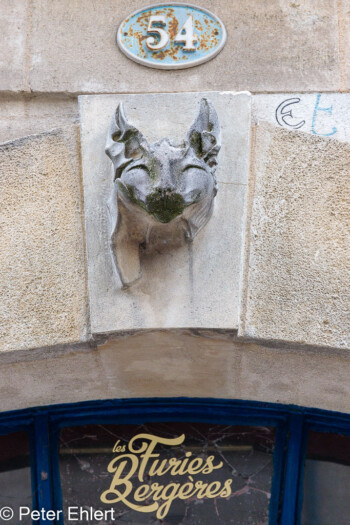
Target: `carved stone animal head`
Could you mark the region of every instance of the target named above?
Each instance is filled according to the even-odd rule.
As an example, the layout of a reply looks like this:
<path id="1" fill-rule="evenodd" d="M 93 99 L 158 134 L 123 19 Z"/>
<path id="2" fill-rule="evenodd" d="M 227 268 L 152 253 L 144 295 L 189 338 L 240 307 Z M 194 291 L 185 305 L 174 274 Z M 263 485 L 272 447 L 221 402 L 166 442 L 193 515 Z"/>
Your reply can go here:
<path id="1" fill-rule="evenodd" d="M 118 210 L 112 213 L 112 246 L 118 271 L 124 284 L 130 284 L 121 267 L 118 250 L 122 249 L 121 239 L 130 246 L 130 241 L 145 243 L 144 235 L 149 240 L 149 229 L 158 224 L 182 229 L 187 240 L 191 240 L 200 228 L 209 220 L 215 195 L 217 191 L 215 173 L 220 145 L 220 128 L 216 112 L 209 100 L 202 98 L 198 115 L 181 144 L 175 144 L 167 138 L 150 145 L 140 131 L 128 122 L 125 116 L 122 103 L 118 106 L 112 121 L 107 140 L 106 153 L 113 162 L 115 190 L 112 200 L 118 201 Z M 123 221 L 120 216 L 124 213 L 128 215 Z M 123 222 L 123 233 L 119 231 Z"/>

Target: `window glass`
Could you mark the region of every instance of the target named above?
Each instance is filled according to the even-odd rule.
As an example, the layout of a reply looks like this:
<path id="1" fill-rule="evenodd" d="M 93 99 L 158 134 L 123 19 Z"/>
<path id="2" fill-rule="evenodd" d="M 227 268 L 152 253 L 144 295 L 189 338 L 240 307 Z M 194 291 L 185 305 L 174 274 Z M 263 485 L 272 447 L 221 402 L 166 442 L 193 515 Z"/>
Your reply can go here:
<path id="1" fill-rule="evenodd" d="M 20 505 L 32 508 L 31 478 L 30 463 L 30 450 L 28 434 L 25 432 L 18 432 L 0 436 L 0 508 L 11 507 L 15 513 L 13 519 L 7 519 L 5 515 L 3 521 L 10 525 L 18 523 L 18 514 Z M 23 516 L 22 524 L 31 523 L 31 519 Z"/>
<path id="2" fill-rule="evenodd" d="M 101 519 L 102 515 L 91 515 L 96 510 L 103 511 L 103 522 L 133 525 L 149 524 L 186 525 L 206 525 L 224 524 L 247 525 L 267 525 L 273 468 L 273 454 L 275 439 L 275 429 L 270 427 L 230 426 L 193 423 L 152 423 L 141 425 L 94 425 L 66 428 L 60 432 L 59 459 L 65 524 L 72 518 L 93 523 Z M 79 515 L 84 510 L 88 513 Z"/>
<path id="3" fill-rule="evenodd" d="M 304 477 L 303 496 L 302 525 L 349 525 L 350 521 L 350 436 L 341 435 L 332 433 L 321 433 L 309 431 Z"/>

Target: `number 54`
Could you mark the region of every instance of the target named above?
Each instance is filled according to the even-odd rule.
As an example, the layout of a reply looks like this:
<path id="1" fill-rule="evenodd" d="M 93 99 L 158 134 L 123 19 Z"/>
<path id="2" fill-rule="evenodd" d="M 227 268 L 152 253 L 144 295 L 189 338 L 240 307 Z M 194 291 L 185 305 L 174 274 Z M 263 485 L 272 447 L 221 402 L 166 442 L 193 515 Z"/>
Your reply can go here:
<path id="1" fill-rule="evenodd" d="M 168 43 L 170 38 L 164 27 L 166 27 L 166 15 L 159 15 L 157 16 L 150 16 L 149 23 L 147 29 L 147 33 L 149 33 L 157 35 L 158 39 L 153 36 L 149 36 L 146 40 L 146 44 L 149 49 L 153 51 L 158 51 L 164 49 Z M 196 49 L 194 44 L 198 41 L 198 35 L 194 33 L 194 24 L 192 15 L 189 15 L 185 22 L 175 37 L 173 42 L 178 43 L 185 44 L 183 48 L 184 51 L 195 51 Z"/>

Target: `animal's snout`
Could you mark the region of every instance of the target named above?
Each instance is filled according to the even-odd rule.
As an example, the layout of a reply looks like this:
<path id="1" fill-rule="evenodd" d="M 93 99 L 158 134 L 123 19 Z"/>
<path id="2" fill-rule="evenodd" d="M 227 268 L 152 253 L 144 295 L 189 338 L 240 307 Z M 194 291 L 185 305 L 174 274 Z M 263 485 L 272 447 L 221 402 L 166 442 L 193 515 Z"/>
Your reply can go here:
<path id="1" fill-rule="evenodd" d="M 181 214 L 186 206 L 186 204 L 182 196 L 169 187 L 165 187 L 161 188 L 158 188 L 151 194 L 147 196 L 146 201 L 148 212 L 152 214 L 160 223 L 167 223 L 171 221 Z"/>

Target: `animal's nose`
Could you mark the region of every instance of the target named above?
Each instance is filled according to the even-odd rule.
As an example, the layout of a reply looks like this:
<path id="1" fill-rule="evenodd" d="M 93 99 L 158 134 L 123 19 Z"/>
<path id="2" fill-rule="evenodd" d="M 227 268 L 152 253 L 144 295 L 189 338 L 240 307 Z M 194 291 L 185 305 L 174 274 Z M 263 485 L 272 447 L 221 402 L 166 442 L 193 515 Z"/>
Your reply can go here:
<path id="1" fill-rule="evenodd" d="M 170 185 L 169 185 L 165 187 L 157 187 L 156 190 L 160 197 L 163 197 L 171 195 L 174 191 L 175 187 Z"/>

